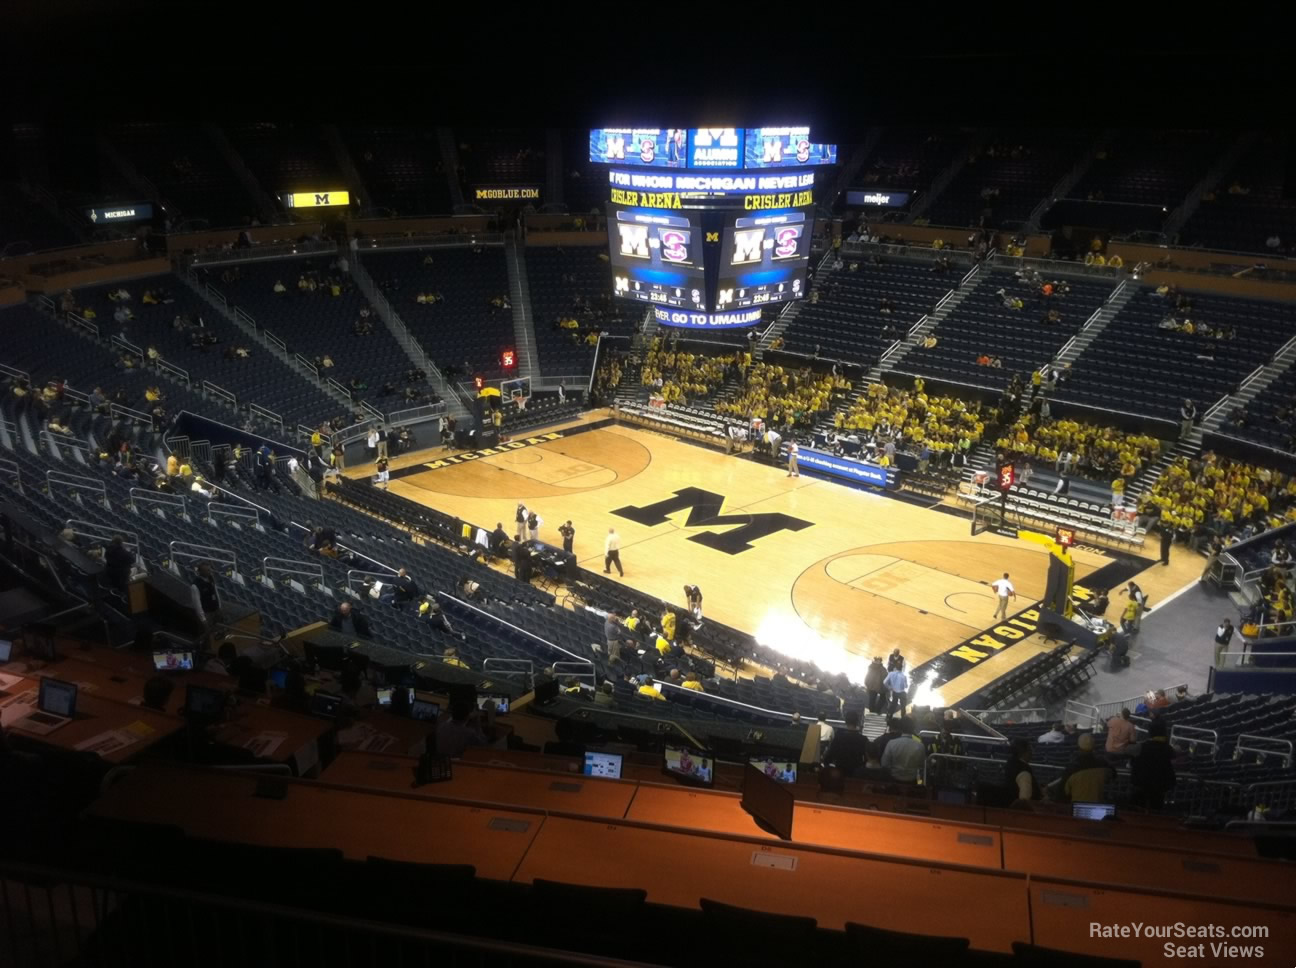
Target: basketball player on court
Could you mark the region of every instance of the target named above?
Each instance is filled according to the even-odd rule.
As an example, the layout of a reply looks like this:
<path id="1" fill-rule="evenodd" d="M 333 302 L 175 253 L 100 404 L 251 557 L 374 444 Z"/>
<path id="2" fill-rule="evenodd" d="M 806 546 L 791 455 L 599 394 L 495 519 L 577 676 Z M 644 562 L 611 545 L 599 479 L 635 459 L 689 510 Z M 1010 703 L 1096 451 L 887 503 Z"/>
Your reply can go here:
<path id="1" fill-rule="evenodd" d="M 1010 581 L 1008 573 L 1004 573 L 1002 579 L 994 581 L 991 585 L 999 599 L 994 617 L 996 621 L 1006 621 L 1008 617 L 1008 606 L 1010 599 L 1016 599 L 1015 589 Z"/>

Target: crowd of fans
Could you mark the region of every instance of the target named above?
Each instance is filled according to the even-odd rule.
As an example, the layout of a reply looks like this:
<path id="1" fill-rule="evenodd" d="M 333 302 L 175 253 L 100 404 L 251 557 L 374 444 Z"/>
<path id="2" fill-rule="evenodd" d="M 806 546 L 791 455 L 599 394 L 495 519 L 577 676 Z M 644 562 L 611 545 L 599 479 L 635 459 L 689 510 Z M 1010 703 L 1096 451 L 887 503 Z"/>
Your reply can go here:
<path id="1" fill-rule="evenodd" d="M 1248 538 L 1270 528 L 1296 520 L 1296 478 L 1251 463 L 1219 457 L 1211 451 L 1192 459 L 1181 458 L 1170 466 L 1145 497 L 1141 512 L 1149 518 L 1158 518 L 1162 529 L 1171 531 L 1176 539 L 1213 554 L 1229 543 Z"/>
<path id="2" fill-rule="evenodd" d="M 715 409 L 718 413 L 745 418 L 759 418 L 772 427 L 809 428 L 817 416 L 826 413 L 851 386 L 850 381 L 835 370 L 828 373 L 817 372 L 808 366 L 793 370 L 778 365 L 761 362 L 743 370 L 744 383 L 741 392 L 733 399 L 716 402 Z"/>
<path id="3" fill-rule="evenodd" d="M 653 342 L 645 357 L 641 373 L 641 382 L 668 404 L 686 404 L 714 393 L 727 378 L 737 377 L 751 365 L 750 353 L 734 353 L 718 356 L 709 356 L 680 351 L 663 345 L 658 337 Z"/>
<path id="4" fill-rule="evenodd" d="M 916 378 L 911 391 L 876 382 L 847 409 L 836 413 L 833 423 L 836 433 L 857 434 L 867 452 L 871 443 L 881 451 L 889 441 L 901 449 L 915 449 L 920 456 L 920 469 L 925 471 L 928 466 L 921 461 L 930 461 L 936 464 L 965 462 L 969 452 L 981 439 L 987 427 L 995 425 L 999 419 L 999 411 L 975 401 L 966 401 L 950 396 L 928 396 L 922 378 Z"/>
<path id="5" fill-rule="evenodd" d="M 1024 462 L 1050 466 L 1063 475 L 1073 474 L 1095 479 L 1118 477 L 1127 482 L 1159 454 L 1162 445 L 1156 437 L 1140 434 L 1128 434 L 1112 427 L 1066 419 L 1044 419 L 1027 412 L 1003 431 L 996 444 L 1001 457 L 1017 463 Z"/>

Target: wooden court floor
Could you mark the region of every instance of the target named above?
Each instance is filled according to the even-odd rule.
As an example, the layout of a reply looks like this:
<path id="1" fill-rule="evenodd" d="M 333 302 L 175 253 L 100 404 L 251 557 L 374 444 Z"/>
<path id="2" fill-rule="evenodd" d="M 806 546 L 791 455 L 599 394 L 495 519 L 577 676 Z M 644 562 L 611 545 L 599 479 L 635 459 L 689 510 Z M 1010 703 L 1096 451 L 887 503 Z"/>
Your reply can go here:
<path id="1" fill-rule="evenodd" d="M 602 569 L 604 538 L 610 526 L 619 532 L 626 583 L 662 598 L 681 603 L 684 583 L 700 584 L 705 597 L 704 614 L 755 635 L 762 643 L 861 679 L 869 658 L 900 648 L 914 669 L 993 627 L 994 597 L 987 584 L 1008 571 L 1023 609 L 1043 595 L 1048 555 L 1039 545 L 988 534 L 971 536 L 969 519 L 810 477 L 788 478 L 784 471 L 637 428 L 611 424 L 594 430 L 574 426 L 543 442 L 517 442 L 514 449 L 447 464 L 438 452 L 405 458 L 390 491 L 492 529 L 498 521 L 512 534 L 516 504 L 522 502 L 542 517 L 541 539 L 560 544 L 557 526 L 570 518 L 576 530 L 575 551 L 583 567 Z M 932 702 L 952 703 L 1040 651 L 1039 636 L 1027 634 L 940 687 Z M 1111 560 L 1099 551 L 1075 549 L 1077 584 Z"/>

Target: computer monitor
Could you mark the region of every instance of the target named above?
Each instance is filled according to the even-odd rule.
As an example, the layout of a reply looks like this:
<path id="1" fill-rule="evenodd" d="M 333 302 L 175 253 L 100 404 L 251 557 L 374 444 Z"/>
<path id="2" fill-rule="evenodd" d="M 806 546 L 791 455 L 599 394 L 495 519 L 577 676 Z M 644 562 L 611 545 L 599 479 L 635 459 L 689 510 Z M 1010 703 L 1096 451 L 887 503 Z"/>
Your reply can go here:
<path id="1" fill-rule="evenodd" d="M 749 759 L 750 765 L 759 770 L 767 776 L 779 782 L 792 784 L 797 781 L 797 761 L 773 756 L 756 756 Z"/>
<path id="2" fill-rule="evenodd" d="M 403 687 L 399 688 L 381 688 L 376 691 L 378 705 L 383 706 L 392 706 L 394 693 L 403 692 L 408 696 L 407 704 L 412 706 L 415 700 L 415 690 L 411 687 Z"/>
<path id="3" fill-rule="evenodd" d="M 439 715 L 440 704 L 425 700 L 415 699 L 410 704 L 410 716 L 414 719 L 424 721 L 436 721 Z"/>
<path id="4" fill-rule="evenodd" d="M 749 762 L 744 771 L 741 806 L 756 822 L 760 828 L 784 840 L 791 840 L 795 798 L 791 789 L 785 784 L 769 776 L 759 768 Z"/>
<path id="5" fill-rule="evenodd" d="M 538 706 L 542 706 L 552 701 L 557 697 L 559 690 L 559 684 L 556 679 L 548 679 L 536 684 L 534 692 L 534 704 Z"/>
<path id="6" fill-rule="evenodd" d="M 269 680 L 277 689 L 286 690 L 289 670 L 284 668 L 276 667 L 269 670 L 268 676 Z"/>
<path id="7" fill-rule="evenodd" d="M 584 775 L 611 778 L 621 778 L 623 761 L 623 757 L 619 754 L 596 752 L 585 752 L 583 771 Z"/>
<path id="8" fill-rule="evenodd" d="M 189 652 L 162 651 L 153 653 L 153 659 L 156 670 L 167 672 L 192 670 L 194 666 L 193 654 Z"/>
<path id="9" fill-rule="evenodd" d="M 504 715 L 509 713 L 510 700 L 509 697 L 501 694 L 494 694 L 482 693 L 477 696 L 476 702 L 479 709 L 485 709 L 492 706 L 498 715 Z"/>
<path id="10" fill-rule="evenodd" d="M 1115 804 L 1091 802 L 1073 802 L 1072 807 L 1072 816 L 1079 819 L 1094 820 L 1103 820 L 1115 816 L 1116 810 Z"/>
<path id="11" fill-rule="evenodd" d="M 666 745 L 663 760 L 663 772 L 674 777 L 680 782 L 692 785 L 712 786 L 714 782 L 714 759 L 709 752 L 682 746 Z"/>
<path id="12" fill-rule="evenodd" d="M 309 714 L 323 718 L 335 719 L 341 710 L 344 698 L 340 695 L 321 692 L 317 692 L 312 695 L 309 707 Z"/>
<path id="13" fill-rule="evenodd" d="M 46 677 L 41 679 L 38 697 L 38 706 L 41 711 L 54 715 L 70 719 L 75 717 L 78 691 L 78 685 L 71 683 Z"/>
<path id="14" fill-rule="evenodd" d="M 219 722 L 223 717 L 227 701 L 227 692 L 217 689 L 191 684 L 187 686 L 184 711 L 187 718 L 202 723 Z"/>
<path id="15" fill-rule="evenodd" d="M 13 644 L 11 640 L 0 639 L 0 664 L 8 663 L 11 659 L 12 655 L 12 648 Z"/>
<path id="16" fill-rule="evenodd" d="M 58 658 L 54 635 L 54 627 L 37 623 L 23 627 L 23 637 L 26 654 L 34 659 L 49 662 L 57 662 Z"/>

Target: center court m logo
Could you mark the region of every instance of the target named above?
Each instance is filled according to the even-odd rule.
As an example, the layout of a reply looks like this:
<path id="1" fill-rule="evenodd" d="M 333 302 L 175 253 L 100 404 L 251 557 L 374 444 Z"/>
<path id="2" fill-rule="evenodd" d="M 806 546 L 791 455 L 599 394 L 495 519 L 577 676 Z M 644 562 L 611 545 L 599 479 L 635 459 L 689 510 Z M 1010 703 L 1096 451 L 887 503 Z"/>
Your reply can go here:
<path id="1" fill-rule="evenodd" d="M 692 487 L 677 490 L 674 497 L 643 507 L 628 506 L 613 510 L 612 513 L 646 526 L 653 526 L 666 522 L 671 514 L 687 509 L 689 514 L 684 527 L 737 526 L 723 533 L 709 531 L 689 536 L 689 540 L 731 555 L 749 550 L 756 539 L 785 530 L 799 531 L 814 524 L 782 513 L 744 513 L 725 515 L 720 513 L 725 500 L 724 495 Z"/>

